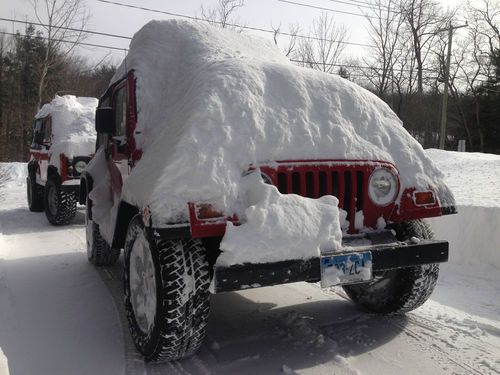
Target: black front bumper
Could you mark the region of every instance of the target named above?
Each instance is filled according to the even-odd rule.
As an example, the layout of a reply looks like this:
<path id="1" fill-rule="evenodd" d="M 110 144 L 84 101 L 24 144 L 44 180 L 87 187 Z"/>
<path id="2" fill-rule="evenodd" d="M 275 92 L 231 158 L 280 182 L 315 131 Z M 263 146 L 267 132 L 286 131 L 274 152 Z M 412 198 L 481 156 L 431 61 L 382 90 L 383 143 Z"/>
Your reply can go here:
<path id="1" fill-rule="evenodd" d="M 321 270 L 320 265 L 321 257 L 317 257 L 306 260 L 290 260 L 267 263 L 234 265 L 227 267 L 214 266 L 213 292 L 217 293 L 303 281 L 312 282 L 317 282 L 321 280 Z M 447 261 L 449 245 L 447 241 L 437 240 L 421 240 L 414 243 L 392 241 L 385 232 L 383 236 L 377 235 L 370 246 L 355 246 L 352 240 L 343 241 L 343 251 L 329 254 L 321 254 L 325 256 L 358 253 L 368 251 L 372 252 L 372 273 L 376 272 L 427 264 L 442 263 Z"/>

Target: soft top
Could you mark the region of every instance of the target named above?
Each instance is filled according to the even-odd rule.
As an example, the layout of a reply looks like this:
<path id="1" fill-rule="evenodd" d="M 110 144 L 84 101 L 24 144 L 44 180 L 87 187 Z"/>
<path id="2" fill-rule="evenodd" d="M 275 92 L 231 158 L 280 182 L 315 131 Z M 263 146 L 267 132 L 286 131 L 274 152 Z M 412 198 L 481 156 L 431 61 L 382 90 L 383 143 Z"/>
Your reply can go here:
<path id="1" fill-rule="evenodd" d="M 42 106 L 42 107 L 35 116 L 35 119 L 45 118 L 50 115 L 52 124 L 52 138 L 51 153 L 54 157 L 53 163 L 58 164 L 59 154 L 63 153 L 68 157 L 88 155 L 92 154 L 95 150 L 95 141 L 96 135 L 94 122 L 95 116 L 95 112 L 98 102 L 97 98 L 85 97 L 77 97 L 72 95 L 58 96 L 56 95 L 52 101 Z"/>
<path id="2" fill-rule="evenodd" d="M 232 210 L 238 194 L 242 173 L 251 164 L 284 160 L 350 159 L 387 161 L 394 163 L 401 175 L 402 192 L 405 187 L 426 188 L 433 185 L 438 191 L 442 206 L 453 205 L 453 197 L 442 181 L 442 175 L 423 151 L 422 147 L 403 127 L 401 122 L 389 107 L 372 93 L 341 77 L 292 65 L 276 46 L 262 39 L 196 22 L 170 20 L 149 22 L 133 36 L 128 54 L 113 79 L 115 83 L 133 69 L 136 79 L 138 122 L 135 135 L 138 147 L 143 150 L 143 156 L 124 184 L 123 199 L 140 207 L 148 205 L 164 222 L 186 215 L 186 202 L 209 201 L 228 211 Z"/>

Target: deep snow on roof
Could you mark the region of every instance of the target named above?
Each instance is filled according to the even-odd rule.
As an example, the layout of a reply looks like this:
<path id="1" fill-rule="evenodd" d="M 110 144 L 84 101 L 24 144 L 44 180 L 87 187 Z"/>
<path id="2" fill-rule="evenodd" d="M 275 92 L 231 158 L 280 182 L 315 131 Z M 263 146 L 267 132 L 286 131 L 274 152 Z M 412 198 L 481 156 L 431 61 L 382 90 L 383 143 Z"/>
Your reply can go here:
<path id="1" fill-rule="evenodd" d="M 207 200 L 229 211 L 237 198 L 242 172 L 251 164 L 284 160 L 346 159 L 381 160 L 394 163 L 399 170 L 402 188 L 413 186 L 426 189 L 429 185 L 437 187 L 442 204 L 453 204 L 453 197 L 442 181 L 442 176 L 420 146 L 402 126 L 401 122 L 386 104 L 370 92 L 340 77 L 295 66 L 272 44 L 261 39 L 195 22 L 169 20 L 150 22 L 135 34 L 130 46 L 130 51 L 112 81 L 117 81 L 132 69 L 137 79 L 136 95 L 138 110 L 137 144 L 143 151 L 143 157 L 125 182 L 123 194 L 126 200 L 139 206 L 148 205 L 166 220 L 185 213 L 186 202 Z"/>
<path id="2" fill-rule="evenodd" d="M 97 98 L 85 97 L 77 97 L 72 95 L 56 96 L 52 101 L 42 106 L 42 107 L 35 116 L 36 119 L 43 118 L 50 115 L 52 123 L 52 139 L 51 152 L 55 157 L 54 161 L 57 165 L 59 158 L 59 154 L 63 153 L 68 157 L 79 155 L 87 155 L 92 154 L 95 150 L 95 141 L 96 135 L 94 122 L 95 112 L 98 102 Z"/>

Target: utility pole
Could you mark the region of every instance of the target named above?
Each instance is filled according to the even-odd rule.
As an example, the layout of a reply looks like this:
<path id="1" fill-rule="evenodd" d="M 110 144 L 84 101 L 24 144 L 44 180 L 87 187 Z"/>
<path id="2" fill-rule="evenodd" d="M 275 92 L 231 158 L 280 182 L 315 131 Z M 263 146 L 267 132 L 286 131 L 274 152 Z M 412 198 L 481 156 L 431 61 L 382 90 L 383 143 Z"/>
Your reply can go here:
<path id="1" fill-rule="evenodd" d="M 452 40 L 453 30 L 469 26 L 468 24 L 457 26 L 452 26 L 450 21 L 448 28 L 439 29 L 436 33 L 448 31 L 448 48 L 447 53 L 446 64 L 444 74 L 444 88 L 442 104 L 441 113 L 440 135 L 439 142 L 439 148 L 444 150 L 446 134 L 447 108 L 448 98 L 448 93 L 449 77 L 451 54 Z"/>

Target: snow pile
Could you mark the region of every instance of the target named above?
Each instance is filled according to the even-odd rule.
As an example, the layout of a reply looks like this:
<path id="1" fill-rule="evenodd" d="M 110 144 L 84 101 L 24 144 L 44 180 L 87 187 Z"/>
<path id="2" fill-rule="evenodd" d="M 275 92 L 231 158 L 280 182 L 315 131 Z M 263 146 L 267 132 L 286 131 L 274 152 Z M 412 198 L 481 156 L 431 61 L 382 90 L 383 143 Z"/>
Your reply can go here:
<path id="1" fill-rule="evenodd" d="M 50 115 L 52 120 L 52 144 L 50 150 L 51 157 L 49 161 L 52 165 L 59 167 L 59 155 L 62 154 L 69 158 L 76 156 L 84 156 L 91 155 L 95 150 L 95 143 L 96 135 L 94 122 L 95 118 L 95 112 L 98 102 L 97 98 L 81 97 L 76 97 L 71 95 L 57 96 L 49 103 L 44 105 L 35 116 L 36 119 L 43 118 Z"/>
<path id="2" fill-rule="evenodd" d="M 447 151 L 435 149 L 430 149 L 425 152 L 445 174 L 445 182 L 454 194 L 458 205 L 462 205 L 484 207 L 500 207 L 500 155 L 480 153 L 471 153 Z"/>
<path id="3" fill-rule="evenodd" d="M 445 239 L 450 242 L 450 262 L 463 265 L 490 265 L 500 270 L 500 252 L 499 248 L 500 238 L 500 207 L 486 207 L 458 206 L 458 215 L 451 215 L 437 218 L 429 219 L 432 227 L 435 233 L 436 238 Z"/>
<path id="4" fill-rule="evenodd" d="M 16 162 L 12 163 L 0 163 L 0 185 L 5 186 L 21 186 L 25 185 L 26 181 L 27 173 L 27 168 L 26 163 Z"/>
<path id="5" fill-rule="evenodd" d="M 3 375 L 9 375 L 8 361 L 6 356 L 4 354 L 1 347 L 0 348 L 0 374 Z"/>
<path id="6" fill-rule="evenodd" d="M 456 152 L 431 149 L 426 151 L 433 161 L 445 171 L 445 181 L 452 190 L 457 200 L 459 214 L 429 219 L 437 238 L 442 238 L 450 241 L 450 262 L 462 265 L 472 265 L 483 266 L 487 263 L 500 271 L 500 252 L 498 248 L 500 241 L 500 196 L 499 192 L 500 180 L 500 155 Z"/>
<path id="7" fill-rule="evenodd" d="M 144 155 L 123 185 L 122 198 L 139 207 L 150 206 L 154 226 L 187 219 L 187 202 L 209 202 L 227 213 L 232 213 L 240 191 L 242 175 L 251 164 L 284 160 L 344 159 L 381 160 L 392 162 L 400 169 L 402 187 L 436 188 L 442 205 L 453 205 L 453 197 L 442 181 L 442 175 L 424 153 L 422 148 L 403 128 L 401 122 L 388 106 L 371 93 L 342 78 L 292 65 L 274 45 L 263 40 L 203 24 L 174 20 L 150 22 L 135 34 L 130 46 L 130 52 L 113 79 L 114 83 L 132 69 L 137 79 L 136 95 L 138 110 L 138 121 L 135 135 L 138 146 Z"/>
<path id="8" fill-rule="evenodd" d="M 229 222 L 220 248 L 223 252 L 216 261 L 218 265 L 224 266 L 247 263 L 262 263 L 292 259 L 307 259 L 319 256 L 322 251 L 333 251 L 341 248 L 342 234 L 341 228 L 346 226 L 346 212 L 338 209 L 338 200 L 332 196 L 325 196 L 319 199 L 307 199 L 294 194 L 286 195 L 280 194 L 276 188 L 263 182 L 259 173 L 252 173 L 241 180 L 242 196 L 239 200 L 247 206 L 243 218 L 245 222 L 240 226 L 234 226 Z"/>

